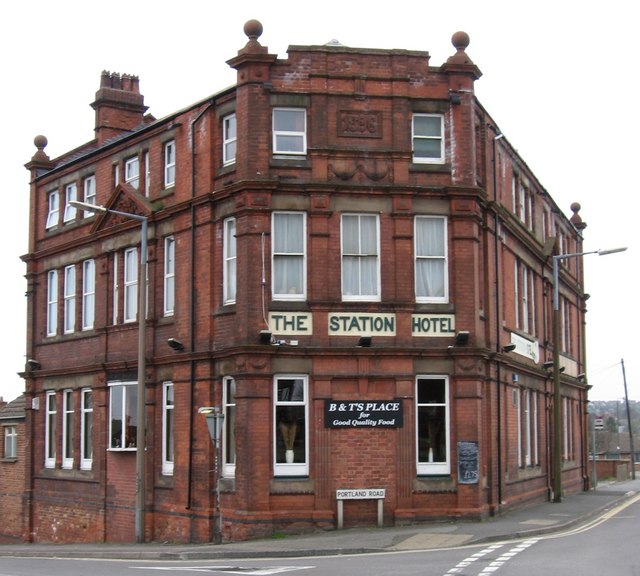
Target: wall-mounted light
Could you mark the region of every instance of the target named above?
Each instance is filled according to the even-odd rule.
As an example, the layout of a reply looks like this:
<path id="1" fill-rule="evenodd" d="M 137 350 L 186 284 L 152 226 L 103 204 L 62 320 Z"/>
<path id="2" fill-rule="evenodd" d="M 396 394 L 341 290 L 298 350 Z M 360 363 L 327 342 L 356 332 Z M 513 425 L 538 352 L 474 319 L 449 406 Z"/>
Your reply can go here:
<path id="1" fill-rule="evenodd" d="M 504 353 L 508 353 L 514 351 L 516 348 L 516 344 L 513 343 L 503 346 L 502 350 Z"/>
<path id="2" fill-rule="evenodd" d="M 543 363 L 542 366 L 545 370 L 548 370 L 554 367 L 554 362 L 552 361 L 547 361 Z"/>
<path id="3" fill-rule="evenodd" d="M 577 378 L 578 382 L 585 382 L 586 380 L 586 373 L 581 373 L 577 375 Z"/>
<path id="4" fill-rule="evenodd" d="M 371 347 L 372 343 L 372 337 L 370 336 L 361 336 L 358 342 L 357 347 Z"/>
<path id="5" fill-rule="evenodd" d="M 461 331 L 456 334 L 455 339 L 455 344 L 459 346 L 464 345 L 466 345 L 469 341 L 470 334 L 469 331 Z"/>
<path id="6" fill-rule="evenodd" d="M 29 370 L 32 371 L 39 370 L 41 367 L 41 363 L 34 359 L 27 359 L 27 365 Z"/>
<path id="7" fill-rule="evenodd" d="M 178 340 L 174 338 L 168 338 L 167 343 L 169 347 L 175 351 L 181 352 L 185 350 L 185 348 L 183 344 Z"/>
<path id="8" fill-rule="evenodd" d="M 261 330 L 259 336 L 259 340 L 261 344 L 271 344 L 273 340 L 273 337 L 272 333 L 268 330 Z"/>
<path id="9" fill-rule="evenodd" d="M 513 373 L 512 376 L 512 382 L 515 383 L 519 382 L 519 375 L 515 373 Z"/>

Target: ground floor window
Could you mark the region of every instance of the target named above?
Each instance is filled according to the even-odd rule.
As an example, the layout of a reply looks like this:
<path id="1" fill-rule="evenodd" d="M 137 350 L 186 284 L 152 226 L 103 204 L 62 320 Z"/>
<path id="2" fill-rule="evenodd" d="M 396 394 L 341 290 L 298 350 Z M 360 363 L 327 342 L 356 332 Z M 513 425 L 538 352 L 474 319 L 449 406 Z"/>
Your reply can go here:
<path id="1" fill-rule="evenodd" d="M 416 380 L 416 408 L 417 474 L 422 475 L 441 475 L 450 473 L 449 403 L 449 384 L 447 376 L 418 376 Z"/>
<path id="2" fill-rule="evenodd" d="M 274 386 L 274 476 L 307 476 L 309 472 L 308 455 L 308 376 L 290 375 L 275 376 Z"/>
<path id="3" fill-rule="evenodd" d="M 235 477 L 236 455 L 236 436 L 235 432 L 236 424 L 236 384 L 233 378 L 228 377 L 223 379 L 223 396 L 224 418 L 223 449 L 223 464 L 222 475 L 225 477 Z"/>
<path id="4" fill-rule="evenodd" d="M 115 382 L 110 384 L 110 444 L 109 446 L 111 450 L 124 450 L 136 448 L 137 434 L 137 387 L 135 382 Z"/>

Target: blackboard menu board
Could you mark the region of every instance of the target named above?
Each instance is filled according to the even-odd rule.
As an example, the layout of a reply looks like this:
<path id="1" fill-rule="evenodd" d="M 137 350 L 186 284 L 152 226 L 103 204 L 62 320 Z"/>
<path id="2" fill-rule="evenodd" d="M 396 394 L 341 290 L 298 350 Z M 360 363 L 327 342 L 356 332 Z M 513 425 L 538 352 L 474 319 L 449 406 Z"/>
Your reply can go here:
<path id="1" fill-rule="evenodd" d="M 458 462 L 458 483 L 463 484 L 474 484 L 478 483 L 479 475 L 478 442 L 457 442 Z"/>

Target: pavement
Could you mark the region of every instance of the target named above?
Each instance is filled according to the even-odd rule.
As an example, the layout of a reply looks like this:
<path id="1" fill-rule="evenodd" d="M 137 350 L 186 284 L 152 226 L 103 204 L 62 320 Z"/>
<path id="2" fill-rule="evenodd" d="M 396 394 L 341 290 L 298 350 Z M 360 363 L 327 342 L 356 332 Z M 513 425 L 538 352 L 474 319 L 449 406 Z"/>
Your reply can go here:
<path id="1" fill-rule="evenodd" d="M 143 560 L 155 561 L 301 557 L 435 549 L 487 543 L 511 539 L 528 538 L 561 531 L 583 524 L 597 517 L 640 494 L 640 479 L 614 482 L 600 482 L 595 490 L 565 496 L 560 503 L 545 502 L 510 511 L 487 520 L 426 523 L 397 527 L 371 528 L 355 528 L 240 542 L 219 544 L 168 544 L 156 543 L 134 544 L 0 544 L 0 557 L 88 558 Z"/>

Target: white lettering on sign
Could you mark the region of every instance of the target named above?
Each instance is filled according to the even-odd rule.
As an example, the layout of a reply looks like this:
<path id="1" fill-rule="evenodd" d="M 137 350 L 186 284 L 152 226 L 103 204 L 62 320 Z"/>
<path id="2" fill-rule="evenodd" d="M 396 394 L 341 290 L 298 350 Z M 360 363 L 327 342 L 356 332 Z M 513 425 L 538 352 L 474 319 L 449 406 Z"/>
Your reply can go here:
<path id="1" fill-rule="evenodd" d="M 269 312 L 269 327 L 272 333 L 282 335 L 312 335 L 312 313 L 307 313 Z"/>
<path id="2" fill-rule="evenodd" d="M 336 499 L 340 500 L 367 499 L 380 499 L 385 498 L 386 489 L 338 489 L 336 492 Z"/>
<path id="3" fill-rule="evenodd" d="M 450 337 L 455 335 L 455 315 L 451 314 L 436 315 L 434 314 L 413 314 L 411 318 L 411 328 L 412 336 L 417 337 Z"/>
<path id="4" fill-rule="evenodd" d="M 339 313 L 332 313 L 328 315 L 328 329 L 329 335 L 337 336 L 346 335 L 369 335 L 396 336 L 396 314 Z"/>

